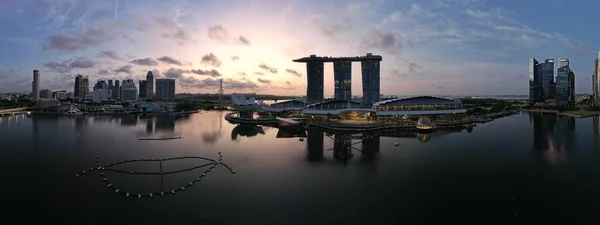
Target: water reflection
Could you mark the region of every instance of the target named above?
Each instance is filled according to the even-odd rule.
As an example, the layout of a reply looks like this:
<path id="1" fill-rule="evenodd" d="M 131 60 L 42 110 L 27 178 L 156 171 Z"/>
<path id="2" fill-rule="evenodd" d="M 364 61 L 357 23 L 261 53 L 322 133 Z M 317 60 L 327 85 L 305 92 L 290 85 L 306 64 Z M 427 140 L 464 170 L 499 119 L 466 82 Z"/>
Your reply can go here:
<path id="1" fill-rule="evenodd" d="M 218 122 L 219 124 L 217 129 L 216 126 L 217 121 L 215 120 L 212 121 L 212 126 L 210 130 L 202 133 L 202 139 L 204 143 L 213 145 L 221 136 L 222 124 L 223 120 L 219 118 Z"/>
<path id="2" fill-rule="evenodd" d="M 570 117 L 563 116 L 559 116 L 552 114 L 540 114 L 530 113 L 530 122 L 532 122 L 533 138 L 533 150 L 543 152 L 543 157 L 546 162 L 550 164 L 565 163 L 567 162 L 567 152 L 572 150 L 576 140 L 575 135 L 575 119 Z"/>
<path id="3" fill-rule="evenodd" d="M 138 122 L 138 117 L 135 115 L 126 115 L 122 117 L 121 121 L 121 125 L 124 126 L 136 126 Z"/>
<path id="4" fill-rule="evenodd" d="M 307 145 L 308 154 L 307 158 L 309 162 L 316 162 L 325 160 L 324 155 L 324 136 L 323 132 L 316 130 L 308 130 L 307 133 Z"/>
<path id="5" fill-rule="evenodd" d="M 167 133 L 173 133 L 175 130 L 175 119 L 171 117 L 163 116 L 159 117 L 155 117 L 154 120 L 155 122 L 154 127 L 156 131 L 159 131 Z"/>
<path id="6" fill-rule="evenodd" d="M 264 135 L 265 133 L 262 127 L 257 126 L 253 125 L 238 125 L 232 129 L 231 135 L 231 139 L 233 140 L 237 140 L 238 136 L 242 136 L 251 137 L 256 136 L 260 134 Z"/>
<path id="7" fill-rule="evenodd" d="M 600 116 L 597 116 L 593 117 L 593 130 L 594 138 L 593 136 L 594 143 L 596 147 L 596 149 L 600 149 Z"/>

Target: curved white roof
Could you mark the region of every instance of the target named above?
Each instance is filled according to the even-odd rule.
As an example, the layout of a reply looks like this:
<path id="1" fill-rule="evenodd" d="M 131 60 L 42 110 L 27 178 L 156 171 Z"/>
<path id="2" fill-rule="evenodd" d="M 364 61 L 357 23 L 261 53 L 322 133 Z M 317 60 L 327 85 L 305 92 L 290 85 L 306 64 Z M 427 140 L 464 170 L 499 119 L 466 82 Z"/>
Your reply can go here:
<path id="1" fill-rule="evenodd" d="M 453 104 L 462 104 L 462 101 L 459 99 L 447 98 L 443 97 L 425 96 L 419 96 L 415 97 L 401 98 L 395 99 L 391 99 L 377 102 L 372 105 L 375 106 L 385 105 L 389 103 L 396 102 L 407 101 L 411 101 L 426 100 L 424 101 L 431 100 L 436 100 L 453 101 L 452 105 Z"/>

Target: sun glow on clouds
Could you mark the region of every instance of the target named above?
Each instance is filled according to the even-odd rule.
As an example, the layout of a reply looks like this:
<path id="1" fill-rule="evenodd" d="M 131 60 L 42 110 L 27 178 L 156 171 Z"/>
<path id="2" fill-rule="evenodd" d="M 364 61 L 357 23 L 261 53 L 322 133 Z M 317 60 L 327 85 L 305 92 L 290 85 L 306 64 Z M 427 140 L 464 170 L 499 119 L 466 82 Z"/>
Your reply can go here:
<path id="1" fill-rule="evenodd" d="M 12 44 L 11 51 L 19 50 L 15 45 L 25 48 L 25 43 L 13 41 L 19 38 L 30 38 L 34 30 L 48 30 L 27 44 L 42 47 L 9 57 L 7 53 L 0 53 L 6 64 L 0 66 L 0 91 L 19 91 L 30 88 L 28 82 L 14 83 L 30 75 L 30 68 L 43 68 L 43 88 L 73 89 L 68 85 L 73 73 L 81 73 L 95 79 L 142 79 L 148 70 L 154 70 L 160 76 L 178 77 L 178 92 L 215 92 L 218 78 L 224 78 L 226 92 L 247 92 L 304 95 L 306 85 L 306 66 L 290 60 L 314 54 L 328 56 L 357 56 L 370 52 L 384 56 L 381 64 L 382 94 L 527 94 L 526 57 L 512 59 L 516 50 L 534 50 L 550 39 L 562 39 L 561 46 L 569 47 L 570 41 L 566 36 L 551 32 L 539 32 L 509 18 L 505 10 L 471 0 L 441 1 L 339 1 L 327 2 L 311 0 L 303 1 L 189 1 L 119 1 L 117 21 L 114 20 L 115 4 L 75 1 L 58 3 L 53 1 L 39 5 L 29 1 L 7 6 L 9 10 L 48 12 L 44 21 L 10 15 L 16 25 L 11 29 L 26 28 L 31 30 L 6 37 Z M 362 93 L 360 63 L 353 63 L 353 95 Z M 325 70 L 325 95 L 333 95 L 333 65 L 327 64 Z M 68 63 L 77 60 L 94 60 L 93 67 L 83 68 L 70 68 Z M 523 67 L 507 74 L 506 67 Z M 157 63 L 134 63 L 149 59 Z M 65 65 L 59 68 L 45 65 L 59 65 Z M 35 23 L 38 27 L 24 26 Z M 488 27 L 477 25 L 484 22 Z M 20 68 L 8 66 L 17 64 Z"/>

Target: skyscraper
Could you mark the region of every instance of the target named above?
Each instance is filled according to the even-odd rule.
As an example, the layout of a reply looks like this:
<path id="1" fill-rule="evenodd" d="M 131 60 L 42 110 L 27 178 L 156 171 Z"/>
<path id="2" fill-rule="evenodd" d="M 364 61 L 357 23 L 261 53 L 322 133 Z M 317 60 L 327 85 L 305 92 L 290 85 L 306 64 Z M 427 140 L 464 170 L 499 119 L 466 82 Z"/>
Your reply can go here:
<path id="1" fill-rule="evenodd" d="M 74 90 L 74 98 L 82 99 L 86 99 L 88 97 L 89 93 L 89 81 L 87 77 L 84 77 L 80 74 L 78 74 L 75 79 Z"/>
<path id="2" fill-rule="evenodd" d="M 557 69 L 556 84 L 556 104 L 562 105 L 575 104 L 570 100 L 573 99 L 574 101 L 574 96 L 571 96 L 572 90 L 571 91 L 572 86 L 571 83 L 572 83 L 571 74 L 572 72 L 569 64 L 569 60 L 565 58 L 561 58 L 559 61 L 559 65 Z"/>
<path id="3" fill-rule="evenodd" d="M 351 100 L 351 93 L 352 95 L 351 88 L 351 61 L 333 61 L 334 71 L 334 78 L 335 86 L 334 95 L 334 99 L 338 100 L 340 99 L 347 100 Z"/>
<path id="4" fill-rule="evenodd" d="M 119 80 L 115 80 L 115 84 L 114 84 L 112 92 L 112 96 L 114 100 L 120 100 L 120 82 Z"/>
<path id="5" fill-rule="evenodd" d="M 40 96 L 39 91 L 40 93 L 40 74 L 39 70 L 34 70 L 33 73 L 32 92 L 32 99 L 35 100 L 39 100 Z"/>
<path id="6" fill-rule="evenodd" d="M 324 82 L 324 62 L 315 60 L 316 61 L 309 61 L 306 63 L 307 69 L 307 93 L 306 98 L 307 104 L 312 104 L 324 101 L 323 100 Z M 311 57 L 315 57 L 315 55 L 311 55 Z"/>
<path id="7" fill-rule="evenodd" d="M 113 80 L 108 80 L 108 88 L 107 95 L 108 93 L 108 98 L 110 99 L 114 98 L 112 96 L 112 92 L 114 88 L 113 84 Z"/>
<path id="8" fill-rule="evenodd" d="M 569 81 L 570 100 L 570 104 L 575 104 L 576 102 L 575 98 L 576 94 L 575 89 L 575 75 L 572 69 L 569 72 L 569 77 L 570 83 Z"/>
<path id="9" fill-rule="evenodd" d="M 123 83 L 121 89 L 121 100 L 124 101 L 137 101 L 138 99 L 138 90 L 133 80 L 131 79 L 126 79 L 128 80 L 123 80 Z"/>
<path id="10" fill-rule="evenodd" d="M 142 89 L 141 85 L 140 88 L 140 92 L 144 91 L 145 93 L 145 98 L 152 99 L 154 95 L 154 80 L 153 73 L 150 71 L 148 71 L 146 78 L 146 87 Z"/>
<path id="11" fill-rule="evenodd" d="M 380 97 L 380 60 L 365 60 L 361 62 L 362 75 L 363 93 L 363 105 L 370 106 L 374 103 L 379 101 Z M 367 57 L 372 56 L 372 53 L 367 53 Z"/>
<path id="12" fill-rule="evenodd" d="M 47 89 L 43 89 L 39 91 L 39 98 L 42 99 L 48 99 L 52 97 L 52 93 L 51 90 Z"/>
<path id="13" fill-rule="evenodd" d="M 147 83 L 149 83 L 145 80 L 140 80 L 139 83 L 139 99 L 143 99 L 147 98 L 147 95 L 149 92 L 147 88 Z"/>
<path id="14" fill-rule="evenodd" d="M 92 98 L 94 102 L 100 102 L 108 99 L 108 86 L 106 82 L 102 80 L 98 80 L 98 82 L 94 85 L 93 90 L 93 94 Z"/>
<path id="15" fill-rule="evenodd" d="M 155 99 L 160 100 L 170 100 L 174 99 L 175 91 L 175 80 L 173 79 L 156 79 L 156 92 Z"/>
<path id="16" fill-rule="evenodd" d="M 540 65 L 541 67 L 541 78 L 542 82 L 543 98 L 545 100 L 551 99 L 555 99 L 556 98 L 555 93 L 554 72 L 554 60 L 552 59 L 546 59 L 545 62 Z"/>
<path id="17" fill-rule="evenodd" d="M 600 50 L 596 59 L 594 65 L 593 87 L 593 98 L 594 104 L 599 105 L 600 105 L 600 78 L 599 80 L 600 72 Z"/>
<path id="18" fill-rule="evenodd" d="M 536 59 L 534 58 L 530 58 L 529 61 L 529 99 L 531 103 L 540 102 L 544 100 L 543 95 L 542 83 L 540 69 L 540 65 Z"/>

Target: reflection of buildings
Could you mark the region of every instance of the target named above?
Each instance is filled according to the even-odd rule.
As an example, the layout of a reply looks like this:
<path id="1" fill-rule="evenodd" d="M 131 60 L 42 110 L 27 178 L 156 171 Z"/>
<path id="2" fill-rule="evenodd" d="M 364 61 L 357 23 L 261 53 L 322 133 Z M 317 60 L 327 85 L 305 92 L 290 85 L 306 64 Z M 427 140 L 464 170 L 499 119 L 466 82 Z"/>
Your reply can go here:
<path id="1" fill-rule="evenodd" d="M 154 118 L 151 118 L 146 121 L 146 130 L 147 134 L 152 134 L 154 131 Z"/>
<path id="2" fill-rule="evenodd" d="M 543 156 L 546 161 L 551 164 L 559 162 L 563 162 L 567 159 L 566 157 L 567 151 L 571 151 L 576 139 L 574 130 L 575 128 L 575 119 L 570 117 L 562 116 L 557 117 L 555 114 L 540 114 L 530 113 L 530 119 L 533 123 L 533 135 L 534 141 L 533 146 L 533 150 L 543 152 Z"/>
<path id="3" fill-rule="evenodd" d="M 127 115 L 123 117 L 122 117 L 121 121 L 121 125 L 124 126 L 136 126 L 138 121 L 138 117 L 135 115 Z"/>
<path id="4" fill-rule="evenodd" d="M 219 119 L 219 126 L 217 130 L 214 126 L 214 122 L 216 122 L 217 121 L 213 121 L 213 126 L 211 131 L 202 133 L 202 138 L 203 142 L 209 144 L 213 144 L 221 137 L 222 123 L 223 119 Z"/>
<path id="5" fill-rule="evenodd" d="M 171 117 L 166 117 L 162 116 L 164 117 L 156 117 L 155 120 L 155 130 L 157 131 L 161 131 L 170 133 L 174 132 L 175 128 L 175 122 L 173 118 Z"/>
<path id="6" fill-rule="evenodd" d="M 303 137 L 301 138 L 307 137 L 306 132 L 307 131 L 301 130 L 285 129 L 279 128 L 276 135 L 276 138 L 298 138 Z"/>
<path id="7" fill-rule="evenodd" d="M 594 117 L 593 118 L 593 126 L 594 142 L 597 149 L 600 149 L 600 116 L 596 116 Z"/>
<path id="8" fill-rule="evenodd" d="M 259 134 L 265 134 L 263 129 L 261 127 L 253 125 L 248 125 L 240 124 L 242 125 L 238 125 L 232 129 L 231 135 L 231 139 L 236 141 L 238 136 L 242 136 L 251 137 L 256 136 Z"/>
<path id="9" fill-rule="evenodd" d="M 308 130 L 307 133 L 307 143 L 308 157 L 308 161 L 314 162 L 315 161 L 320 161 L 324 160 L 324 145 L 323 147 L 324 141 L 324 137 L 323 132 L 315 130 Z"/>

